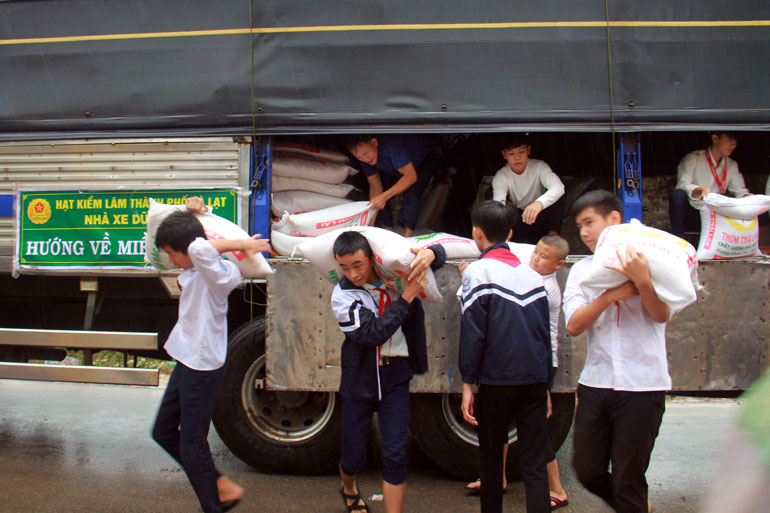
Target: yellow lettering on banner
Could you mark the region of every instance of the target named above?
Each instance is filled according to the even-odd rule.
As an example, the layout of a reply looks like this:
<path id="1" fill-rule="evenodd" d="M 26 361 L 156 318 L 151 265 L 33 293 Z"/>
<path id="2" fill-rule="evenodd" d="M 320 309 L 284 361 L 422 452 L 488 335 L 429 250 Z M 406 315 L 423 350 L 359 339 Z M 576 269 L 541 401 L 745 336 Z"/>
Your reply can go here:
<path id="1" fill-rule="evenodd" d="M 211 198 L 208 198 L 208 206 L 209 206 L 213 208 L 218 208 L 223 207 L 225 202 L 225 198 L 219 197 L 215 197 Z"/>
<path id="2" fill-rule="evenodd" d="M 106 212 L 102 214 L 86 214 L 84 217 L 84 225 L 109 225 L 109 219 Z"/>
<path id="3" fill-rule="evenodd" d="M 107 198 L 106 201 L 105 208 L 127 208 L 127 200 L 124 198 L 117 198 L 113 197 L 111 198 Z"/>
<path id="4" fill-rule="evenodd" d="M 113 214 L 113 224 L 116 225 L 124 225 L 128 224 L 128 214 Z"/>
<path id="5" fill-rule="evenodd" d="M 146 198 L 131 198 L 130 201 L 131 208 L 148 208 L 149 206 L 149 200 Z M 161 202 L 163 201 L 158 201 Z"/>

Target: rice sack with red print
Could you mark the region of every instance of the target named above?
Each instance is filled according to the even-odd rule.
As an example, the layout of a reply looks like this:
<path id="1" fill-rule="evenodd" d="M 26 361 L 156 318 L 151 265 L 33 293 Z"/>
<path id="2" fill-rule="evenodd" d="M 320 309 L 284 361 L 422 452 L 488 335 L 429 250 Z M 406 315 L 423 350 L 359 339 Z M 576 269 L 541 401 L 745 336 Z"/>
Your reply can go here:
<path id="1" fill-rule="evenodd" d="M 151 198 L 147 214 L 146 248 L 145 261 L 160 270 L 165 271 L 178 269 L 171 264 L 166 253 L 156 246 L 155 237 L 158 228 L 164 219 L 173 212 L 187 209 L 184 205 L 168 205 L 157 202 Z M 221 217 L 211 213 L 196 214 L 194 215 L 202 224 L 207 238 L 212 240 L 219 239 L 240 239 L 249 238 L 249 234 L 237 225 Z M 273 272 L 266 260 L 261 254 L 257 254 L 250 258 L 239 251 L 222 253 L 222 257 L 236 264 L 244 277 L 251 278 L 262 278 Z"/>
<path id="2" fill-rule="evenodd" d="M 686 241 L 667 232 L 646 226 L 633 219 L 632 222 L 608 227 L 602 232 L 596 246 L 592 263 L 581 285 L 587 297 L 596 297 L 607 289 L 622 285 L 629 278 L 607 266 L 620 266 L 618 251 L 624 254 L 629 244 L 648 260 L 651 280 L 657 296 L 669 306 L 671 316 L 680 311 L 697 299 L 697 291 L 700 287 L 697 272 L 698 263 L 695 248 Z"/>
<path id="3" fill-rule="evenodd" d="M 410 251 L 416 246 L 407 239 L 391 231 L 374 227 L 351 227 L 326 233 L 317 237 L 311 238 L 297 246 L 302 255 L 314 265 L 325 278 L 336 284 L 343 275 L 334 257 L 333 250 L 333 244 L 339 234 L 347 230 L 356 230 L 363 234 L 369 243 L 373 253 L 375 270 L 378 276 L 387 288 L 401 294 L 411 271 L 410 265 L 416 255 Z M 439 290 L 432 269 L 426 270 L 427 284 L 419 298 L 429 301 L 439 302 L 443 299 Z"/>

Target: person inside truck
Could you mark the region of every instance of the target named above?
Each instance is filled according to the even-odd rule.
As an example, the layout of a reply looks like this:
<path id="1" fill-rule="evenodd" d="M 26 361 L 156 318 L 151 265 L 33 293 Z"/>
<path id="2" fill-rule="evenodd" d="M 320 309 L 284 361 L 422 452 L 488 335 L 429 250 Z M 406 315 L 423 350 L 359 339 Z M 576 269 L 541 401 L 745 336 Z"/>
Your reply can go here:
<path id="1" fill-rule="evenodd" d="M 459 365 L 462 381 L 462 411 L 464 420 L 478 429 L 481 477 L 484 484 L 481 490 L 481 512 L 486 513 L 502 513 L 503 450 L 507 440 L 509 424 L 514 420 L 517 428 L 520 466 L 525 488 L 527 513 L 543 513 L 551 511 L 547 471 L 548 445 L 547 414 L 548 392 L 552 378 L 552 362 L 548 302 L 542 277 L 511 252 L 506 241 L 511 236 L 512 206 L 489 199 L 480 204 L 472 214 L 473 237 L 481 253 L 479 259 L 466 266 L 462 272 Z M 474 398 L 473 385 L 478 385 L 478 395 Z"/>
<path id="2" fill-rule="evenodd" d="M 558 365 L 558 336 L 562 294 L 556 276 L 556 271 L 564 266 L 565 259 L 569 252 L 569 245 L 567 241 L 558 235 L 545 235 L 537 244 L 530 258 L 529 266 L 543 277 L 549 305 L 549 319 L 553 369 L 551 374 L 555 376 Z M 561 483 L 557 459 L 553 447 L 548 439 L 546 462 L 550 495 L 551 511 L 569 505 L 568 496 Z M 481 478 L 466 485 L 465 488 L 472 496 L 481 493 Z M 507 480 L 505 474 L 505 469 L 509 446 L 505 444 L 503 452 L 503 492 L 507 487 Z M 548 418 L 551 414 L 550 393 L 548 399 Z M 460 264 L 461 273 L 467 267 L 464 262 Z"/>
<path id="3" fill-rule="evenodd" d="M 516 210 L 512 241 L 532 244 L 536 244 L 541 237 L 547 234 L 558 234 L 561 228 L 564 211 L 564 186 L 559 178 L 544 161 L 530 158 L 531 148 L 527 134 L 513 134 L 506 139 L 501 150 L 502 156 L 506 163 L 495 175 L 492 180 L 493 199 L 502 202 L 509 200 Z"/>
<path id="4" fill-rule="evenodd" d="M 224 376 L 224 366 L 227 348 L 227 315 L 229 294 L 241 282 L 241 273 L 236 265 L 220 257 L 221 252 L 242 251 L 247 257 L 270 249 L 267 241 L 253 238 L 234 240 L 207 240 L 203 227 L 193 213 L 208 210 L 201 198 L 192 197 L 187 200 L 187 210 L 172 213 L 162 221 L 156 232 L 156 245 L 169 255 L 172 264 L 184 270 L 179 276 L 178 282 L 182 291 L 179 301 L 179 318 L 163 347 L 176 362 L 158 411 L 152 432 L 153 439 L 173 457 L 184 470 L 205 513 L 218 513 L 227 511 L 236 505 L 244 493 L 243 489 L 216 469 L 207 440 L 214 407 Z"/>
<path id="5" fill-rule="evenodd" d="M 386 513 L 400 513 L 403 507 L 407 474 L 407 443 L 409 428 L 409 382 L 414 374 L 427 372 L 427 352 L 423 310 L 418 296 L 426 284 L 425 270 L 429 267 L 436 269 L 444 264 L 446 253 L 440 245 L 413 251 L 416 255 L 406 286 L 400 296 L 385 287 L 377 274 L 372 250 L 366 238 L 357 231 L 345 231 L 338 236 L 333 245 L 334 256 L 344 276 L 333 290 L 331 300 L 332 310 L 345 337 L 341 353 L 341 380 L 339 389 L 342 405 L 342 450 L 339 466 L 342 484 L 339 490 L 348 513 L 370 512 L 356 484 L 356 476 L 364 469 L 373 414 L 377 411 L 381 440 L 384 503 Z"/>
<path id="6" fill-rule="evenodd" d="M 564 292 L 563 309 L 568 333 L 573 337 L 586 333 L 586 361 L 578 381 L 578 403 L 574 426 L 574 443 L 573 466 L 581 484 L 617 511 L 626 513 L 647 513 L 651 508 L 648 498 L 648 486 L 645 475 L 665 409 L 665 393 L 673 386 L 668 370 L 665 330 L 671 313 L 668 305 L 658 297 L 653 287 L 646 257 L 629 245 L 626 250 L 618 252 L 619 265 L 608 267 L 628 277 L 627 281 L 598 295 L 587 296 L 580 285 L 592 262 L 592 255 L 578 262 L 570 270 Z M 593 252 L 603 228 L 621 223 L 623 219 L 623 206 L 618 197 L 608 191 L 597 190 L 586 193 L 574 202 L 572 209 L 582 241 Z"/>
<path id="7" fill-rule="evenodd" d="M 690 152 L 681 159 L 677 169 L 677 184 L 670 196 L 669 211 L 672 234 L 682 237 L 686 231 L 700 233 L 700 210 L 704 204 L 703 200 L 708 193 L 724 194 L 728 191 L 738 198 L 750 195 L 736 162 L 730 156 L 737 146 L 739 134 L 732 132 L 711 132 L 710 137 L 711 144 L 708 148 Z"/>
<path id="8" fill-rule="evenodd" d="M 416 227 L 423 192 L 433 176 L 443 165 L 443 152 L 438 142 L 425 135 L 412 135 L 388 134 L 375 136 L 369 135 L 361 135 L 350 138 L 346 145 L 351 154 L 359 161 L 369 183 L 369 198 L 371 207 L 378 211 L 376 225 L 392 230 L 394 226 L 391 199 L 403 193 L 403 199 L 398 218 L 399 224 L 403 226 L 405 238 L 412 236 Z"/>

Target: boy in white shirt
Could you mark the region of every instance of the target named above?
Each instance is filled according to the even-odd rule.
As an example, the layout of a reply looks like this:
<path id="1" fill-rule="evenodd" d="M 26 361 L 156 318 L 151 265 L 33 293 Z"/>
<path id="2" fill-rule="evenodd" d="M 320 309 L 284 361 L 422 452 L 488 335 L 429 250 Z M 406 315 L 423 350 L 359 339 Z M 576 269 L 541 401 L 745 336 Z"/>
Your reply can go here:
<path id="1" fill-rule="evenodd" d="M 726 132 L 714 132 L 710 134 L 711 144 L 707 149 L 690 152 L 682 158 L 677 169 L 677 186 L 670 196 L 669 209 L 672 234 L 682 237 L 685 231 L 700 232 L 700 216 L 698 211 L 703 207 L 703 198 L 710 193 L 724 194 L 729 190 L 737 199 L 750 194 L 736 163 L 730 156 L 737 146 L 737 134 Z"/>
<path id="2" fill-rule="evenodd" d="M 258 236 L 237 240 L 207 240 L 201 223 L 194 217 L 194 213 L 207 211 L 201 198 L 193 197 L 187 200 L 187 211 L 174 212 L 161 222 L 156 234 L 156 245 L 168 254 L 173 265 L 184 269 L 178 279 L 181 290 L 178 320 L 164 346 L 165 351 L 177 362 L 170 378 L 153 427 L 152 436 L 184 469 L 205 513 L 220 513 L 236 506 L 244 490 L 218 471 L 214 465 L 207 439 L 214 406 L 222 383 L 227 346 L 227 315 L 229 294 L 240 283 L 241 274 L 236 265 L 220 257 L 220 253 L 239 250 L 249 256 L 270 249 L 266 240 L 257 240 Z"/>
<path id="3" fill-rule="evenodd" d="M 546 234 L 558 234 L 561 228 L 564 206 L 564 186 L 559 178 L 544 161 L 530 158 L 531 148 L 526 134 L 514 134 L 503 144 L 502 155 L 507 162 L 495 175 L 492 180 L 493 200 L 504 202 L 509 199 L 519 214 L 513 226 L 513 242 L 535 244 Z"/>
<path id="4" fill-rule="evenodd" d="M 624 253 L 619 253 L 620 265 L 612 268 L 628 277 L 628 281 L 597 296 L 586 296 L 581 287 L 581 281 L 592 260 L 591 255 L 572 266 L 565 288 L 563 308 L 568 332 L 572 337 L 587 332 L 587 352 L 585 365 L 579 379 L 577 411 L 574 428 L 574 466 L 578 479 L 588 490 L 602 498 L 617 511 L 631 513 L 648 513 L 648 488 L 645 475 L 665 408 L 665 392 L 672 387 L 668 370 L 665 331 L 671 312 L 653 289 L 646 257 L 629 246 Z M 582 240 L 593 253 L 602 230 L 608 226 L 622 223 L 623 206 L 617 197 L 608 191 L 590 191 L 576 200 L 573 209 Z"/>

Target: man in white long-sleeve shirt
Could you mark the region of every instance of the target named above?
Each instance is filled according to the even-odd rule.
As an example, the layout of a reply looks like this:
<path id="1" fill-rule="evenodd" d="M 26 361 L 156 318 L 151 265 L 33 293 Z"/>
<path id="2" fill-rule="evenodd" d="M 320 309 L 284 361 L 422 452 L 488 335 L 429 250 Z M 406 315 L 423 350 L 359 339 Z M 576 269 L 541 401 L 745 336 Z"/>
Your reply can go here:
<path id="1" fill-rule="evenodd" d="M 526 134 L 514 134 L 503 144 L 502 155 L 507 162 L 495 175 L 492 181 L 493 200 L 505 202 L 508 198 L 516 209 L 519 215 L 513 226 L 513 241 L 535 244 L 546 234 L 558 234 L 561 228 L 564 209 L 564 185 L 548 164 L 541 160 L 529 158 L 531 148 Z"/>
<path id="2" fill-rule="evenodd" d="M 685 155 L 679 163 L 677 171 L 677 185 L 670 197 L 669 209 L 671 225 L 671 233 L 680 237 L 687 231 L 700 232 L 700 216 L 698 211 L 703 207 L 703 198 L 710 193 L 724 194 L 728 191 L 738 198 L 751 194 L 745 185 L 743 176 L 739 171 L 738 165 L 730 156 L 737 146 L 737 133 L 715 132 L 711 134 L 711 145 L 704 150 L 696 150 Z"/>

